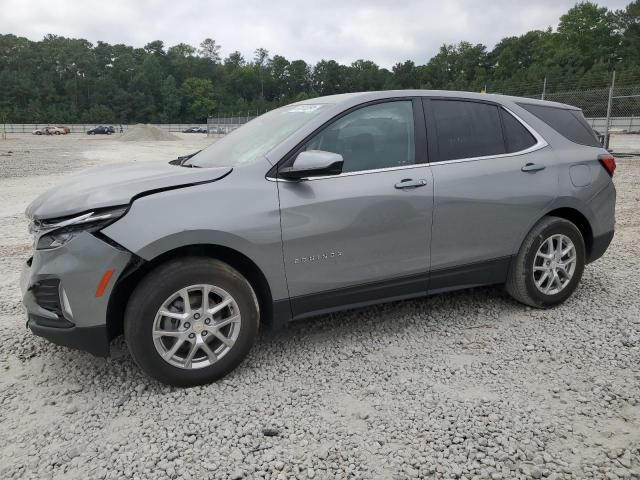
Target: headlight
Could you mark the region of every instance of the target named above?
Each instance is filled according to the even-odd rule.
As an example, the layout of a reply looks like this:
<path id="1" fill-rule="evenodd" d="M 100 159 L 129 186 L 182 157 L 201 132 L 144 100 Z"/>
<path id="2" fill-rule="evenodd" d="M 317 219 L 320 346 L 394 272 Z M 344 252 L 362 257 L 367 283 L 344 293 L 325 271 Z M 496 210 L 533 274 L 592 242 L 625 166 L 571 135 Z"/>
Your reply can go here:
<path id="1" fill-rule="evenodd" d="M 75 236 L 73 232 L 62 233 L 64 232 L 53 232 L 48 234 L 45 234 L 39 237 L 36 245 L 36 249 L 40 250 L 45 249 L 50 249 L 58 247 L 63 245 L 69 241 Z"/>
<path id="2" fill-rule="evenodd" d="M 82 232 L 94 232 L 104 228 L 124 215 L 128 207 L 119 207 L 110 209 L 90 212 L 70 218 L 41 221 L 35 221 L 29 228 L 35 236 L 34 241 L 34 246 L 37 250 L 57 248 L 67 243 L 77 235 Z"/>

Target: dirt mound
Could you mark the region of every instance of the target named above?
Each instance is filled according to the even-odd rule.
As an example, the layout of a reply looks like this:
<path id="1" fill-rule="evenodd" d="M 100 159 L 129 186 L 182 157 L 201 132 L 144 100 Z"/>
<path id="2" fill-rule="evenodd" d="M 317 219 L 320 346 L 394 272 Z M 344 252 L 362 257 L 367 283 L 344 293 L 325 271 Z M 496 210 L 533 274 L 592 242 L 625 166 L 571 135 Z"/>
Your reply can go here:
<path id="1" fill-rule="evenodd" d="M 122 141 L 170 141 L 179 140 L 180 138 L 156 126 L 148 124 L 137 124 L 127 129 L 120 139 Z"/>

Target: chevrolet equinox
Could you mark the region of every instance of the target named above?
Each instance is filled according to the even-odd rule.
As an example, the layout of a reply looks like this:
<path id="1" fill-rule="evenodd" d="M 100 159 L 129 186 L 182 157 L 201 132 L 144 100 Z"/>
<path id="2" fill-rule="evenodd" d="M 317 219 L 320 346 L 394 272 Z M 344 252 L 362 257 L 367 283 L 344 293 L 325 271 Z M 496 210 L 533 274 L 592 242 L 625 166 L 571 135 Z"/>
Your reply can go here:
<path id="1" fill-rule="evenodd" d="M 214 381 L 234 369 L 248 353 L 261 327 L 279 328 L 292 320 L 339 310 L 483 285 L 504 284 L 511 297 L 534 308 L 551 308 L 566 300 L 576 289 L 586 265 L 602 256 L 614 235 L 615 188 L 612 179 L 616 161 L 600 144 L 579 109 L 564 104 L 505 96 L 456 92 L 410 90 L 345 94 L 307 100 L 277 109 L 255 119 L 201 151 L 169 162 L 141 162 L 95 168 L 69 177 L 66 182 L 42 194 L 27 209 L 35 250 L 24 268 L 21 283 L 28 327 L 38 336 L 101 356 L 108 356 L 110 340 L 122 333 L 135 362 L 149 375 L 169 385 L 190 386 Z"/>

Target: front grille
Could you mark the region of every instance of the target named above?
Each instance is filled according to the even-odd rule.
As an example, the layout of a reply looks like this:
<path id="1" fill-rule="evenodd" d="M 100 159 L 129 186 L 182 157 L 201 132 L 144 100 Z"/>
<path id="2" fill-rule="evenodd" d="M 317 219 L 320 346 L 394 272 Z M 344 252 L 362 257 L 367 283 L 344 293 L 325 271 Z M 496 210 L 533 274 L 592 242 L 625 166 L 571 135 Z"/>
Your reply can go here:
<path id="1" fill-rule="evenodd" d="M 44 309 L 52 312 L 62 317 L 62 306 L 61 306 L 59 289 L 60 279 L 45 279 L 39 281 L 33 285 L 31 289 L 37 304 Z"/>

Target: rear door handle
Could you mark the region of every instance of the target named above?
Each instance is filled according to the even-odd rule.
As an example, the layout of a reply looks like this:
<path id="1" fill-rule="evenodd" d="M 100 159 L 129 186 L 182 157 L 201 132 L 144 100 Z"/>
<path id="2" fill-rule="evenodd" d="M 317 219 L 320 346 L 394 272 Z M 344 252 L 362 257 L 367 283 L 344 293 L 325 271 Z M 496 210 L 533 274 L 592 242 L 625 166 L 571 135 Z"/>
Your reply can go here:
<path id="1" fill-rule="evenodd" d="M 405 189 L 416 188 L 421 187 L 427 185 L 427 181 L 424 179 L 416 179 L 418 180 L 410 179 L 404 179 L 400 181 L 401 182 L 395 184 L 395 188 L 398 189 Z"/>
<path id="2" fill-rule="evenodd" d="M 528 163 L 522 167 L 521 171 L 526 172 L 534 172 L 543 170 L 547 167 L 544 165 L 532 163 Z"/>

